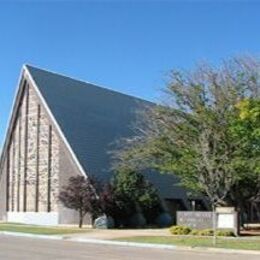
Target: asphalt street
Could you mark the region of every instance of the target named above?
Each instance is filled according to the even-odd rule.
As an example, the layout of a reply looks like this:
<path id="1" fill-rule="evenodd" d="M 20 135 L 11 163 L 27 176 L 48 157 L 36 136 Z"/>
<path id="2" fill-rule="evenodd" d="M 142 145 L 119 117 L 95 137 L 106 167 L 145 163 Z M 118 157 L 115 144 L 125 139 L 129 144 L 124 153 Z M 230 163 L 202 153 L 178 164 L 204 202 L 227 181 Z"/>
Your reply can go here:
<path id="1" fill-rule="evenodd" d="M 107 260 L 147 260 L 157 259 L 162 260 L 168 259 L 175 260 L 251 260 L 260 260 L 259 255 L 226 254 L 220 253 L 211 253 L 207 252 L 203 253 L 188 251 L 180 251 L 174 250 L 126 247 L 83 243 L 67 241 L 63 241 L 27 238 L 1 235 L 0 238 L 0 259 L 3 260 L 80 260 L 84 259 Z"/>

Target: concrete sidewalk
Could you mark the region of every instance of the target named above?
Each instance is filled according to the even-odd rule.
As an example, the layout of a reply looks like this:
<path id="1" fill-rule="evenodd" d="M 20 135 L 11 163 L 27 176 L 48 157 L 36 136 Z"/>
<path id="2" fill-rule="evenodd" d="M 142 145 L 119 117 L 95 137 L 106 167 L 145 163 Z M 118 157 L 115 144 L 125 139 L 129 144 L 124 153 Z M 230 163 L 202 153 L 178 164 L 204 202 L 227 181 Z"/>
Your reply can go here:
<path id="1" fill-rule="evenodd" d="M 118 230 L 112 229 L 94 229 L 89 232 L 83 233 L 78 233 L 66 235 L 64 235 L 65 238 L 86 239 L 112 240 L 114 239 L 130 237 L 149 236 L 168 236 L 172 237 L 173 236 L 170 232 L 169 229 L 165 228 L 166 229 L 116 229 Z M 243 240 L 244 239 L 249 240 L 247 239 L 259 240 L 259 244 L 260 242 L 260 236 L 243 236 L 239 237 L 220 237 L 223 239 L 239 239 Z M 190 235 L 183 235 L 184 239 L 186 237 L 193 237 L 194 239 L 194 236 Z M 180 235 L 177 236 L 180 237 Z"/>
<path id="2" fill-rule="evenodd" d="M 107 229 L 109 230 L 104 229 L 100 230 L 98 229 L 94 229 L 93 231 L 85 233 L 77 233 L 68 235 L 64 235 L 65 238 L 86 239 L 94 239 L 107 240 L 120 238 L 125 237 L 147 236 L 171 236 L 171 235 L 168 229 L 124 229 L 120 230 Z"/>

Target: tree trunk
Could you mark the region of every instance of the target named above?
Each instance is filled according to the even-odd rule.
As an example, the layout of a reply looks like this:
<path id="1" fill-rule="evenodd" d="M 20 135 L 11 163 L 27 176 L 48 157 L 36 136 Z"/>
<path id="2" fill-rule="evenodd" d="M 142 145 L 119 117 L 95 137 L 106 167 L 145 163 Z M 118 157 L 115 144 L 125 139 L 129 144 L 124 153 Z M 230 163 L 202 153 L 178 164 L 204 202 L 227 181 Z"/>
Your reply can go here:
<path id="1" fill-rule="evenodd" d="M 81 209 L 79 212 L 79 228 L 82 228 L 83 222 L 83 213 Z"/>

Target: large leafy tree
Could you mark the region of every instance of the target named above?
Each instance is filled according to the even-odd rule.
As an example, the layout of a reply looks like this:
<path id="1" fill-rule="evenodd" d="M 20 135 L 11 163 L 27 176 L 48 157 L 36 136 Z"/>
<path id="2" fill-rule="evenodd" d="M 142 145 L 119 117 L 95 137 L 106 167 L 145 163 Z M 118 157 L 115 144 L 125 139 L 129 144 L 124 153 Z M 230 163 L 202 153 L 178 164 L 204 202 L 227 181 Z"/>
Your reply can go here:
<path id="1" fill-rule="evenodd" d="M 235 105 L 236 115 L 233 119 L 231 129 L 231 133 L 234 138 L 238 140 L 241 148 L 236 151 L 237 152 L 234 164 L 238 173 L 238 177 L 231 190 L 230 195 L 231 201 L 243 210 L 247 206 L 249 201 L 257 207 L 259 207 L 260 197 L 260 99 L 256 97 L 249 99 L 243 99 Z"/>
<path id="2" fill-rule="evenodd" d="M 123 140 L 122 147 L 116 154 L 118 168 L 126 165 L 136 169 L 153 168 L 162 173 L 168 173 L 177 175 L 184 186 L 196 192 L 207 195 L 213 205 L 225 205 L 230 202 L 228 198 L 235 184 L 251 171 L 243 171 L 243 163 L 257 170 L 260 166 L 251 166 L 246 155 L 249 147 L 255 148 L 250 153 L 250 162 L 259 159 L 259 142 L 254 143 L 257 138 L 258 130 L 254 130 L 255 126 L 250 123 L 252 129 L 245 142 L 241 142 L 241 137 L 244 137 L 243 131 L 247 131 L 248 119 L 244 118 L 240 123 L 241 112 L 247 115 L 254 112 L 243 111 L 244 100 L 258 100 L 260 93 L 260 67 L 258 61 L 251 58 L 234 58 L 223 63 L 221 67 L 217 68 L 204 64 L 189 72 L 177 70 L 171 72 L 169 82 L 164 92 L 165 98 L 161 105 L 150 107 L 141 113 L 141 118 L 135 127 L 136 136 Z M 255 103 L 257 110 L 260 103 Z M 258 116 L 255 120 L 259 123 Z"/>
<path id="3" fill-rule="evenodd" d="M 99 195 L 100 202 L 100 206 L 102 210 L 103 213 L 113 218 L 115 222 L 115 225 L 119 227 L 123 224 L 125 224 L 125 220 L 131 215 L 134 210 L 134 208 L 133 204 L 120 194 L 116 192 L 116 191 L 115 187 L 111 184 L 109 183 L 104 185 Z"/>
<path id="4" fill-rule="evenodd" d="M 160 206 L 160 199 L 157 191 L 155 187 L 138 171 L 132 169 L 128 167 L 122 167 L 117 169 L 117 170 L 112 181 L 112 185 L 114 193 L 114 200 L 117 204 L 117 208 L 120 208 L 121 210 L 122 217 L 128 218 L 130 216 L 140 209 L 145 216 L 148 222 L 152 222 L 158 213 Z"/>

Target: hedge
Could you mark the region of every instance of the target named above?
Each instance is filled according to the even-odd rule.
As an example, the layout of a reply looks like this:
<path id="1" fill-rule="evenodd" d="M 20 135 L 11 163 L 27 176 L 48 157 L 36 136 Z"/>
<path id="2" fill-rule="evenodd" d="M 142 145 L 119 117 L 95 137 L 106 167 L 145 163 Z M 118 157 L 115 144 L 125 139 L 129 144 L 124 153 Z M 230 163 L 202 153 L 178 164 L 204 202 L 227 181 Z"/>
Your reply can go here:
<path id="1" fill-rule="evenodd" d="M 184 226 L 180 226 L 176 225 L 171 227 L 170 226 L 170 230 L 171 234 L 176 235 L 185 235 L 204 236 L 213 236 L 214 232 L 213 229 L 201 229 L 203 230 L 195 229 L 191 229 L 190 227 Z M 230 230 L 217 230 L 216 233 L 217 236 L 235 236 L 234 232 Z"/>

